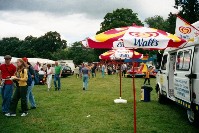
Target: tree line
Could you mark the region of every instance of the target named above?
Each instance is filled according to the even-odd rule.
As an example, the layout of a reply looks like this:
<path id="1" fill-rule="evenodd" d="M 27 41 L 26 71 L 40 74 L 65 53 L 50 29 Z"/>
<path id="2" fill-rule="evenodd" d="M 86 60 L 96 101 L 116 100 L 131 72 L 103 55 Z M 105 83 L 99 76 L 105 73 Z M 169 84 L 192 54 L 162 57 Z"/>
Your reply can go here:
<path id="1" fill-rule="evenodd" d="M 96 60 L 98 58 L 95 54 L 93 50 L 94 49 L 86 49 L 82 48 L 82 46 L 80 42 L 76 42 L 71 46 L 73 47 L 67 47 L 67 41 L 62 39 L 59 33 L 50 31 L 51 32 L 48 32 L 44 35 L 40 37 L 27 36 L 24 40 L 20 40 L 19 38 L 15 37 L 2 38 L 0 41 L 0 52 L 2 56 L 8 54 L 14 57 L 18 57 L 20 58 L 24 57 L 31 58 L 43 58 L 55 60 L 59 60 L 63 59 L 64 60 L 69 59 L 74 60 L 75 63 L 78 64 L 82 63 L 83 61 L 87 61 L 91 62 Z"/>

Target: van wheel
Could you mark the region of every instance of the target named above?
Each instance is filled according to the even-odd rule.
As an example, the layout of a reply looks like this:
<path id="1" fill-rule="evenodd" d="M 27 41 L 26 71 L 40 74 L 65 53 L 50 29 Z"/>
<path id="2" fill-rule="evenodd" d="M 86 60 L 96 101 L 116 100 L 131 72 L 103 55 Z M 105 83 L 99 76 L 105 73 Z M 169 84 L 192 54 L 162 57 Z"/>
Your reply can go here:
<path id="1" fill-rule="evenodd" d="M 195 111 L 194 112 L 191 108 L 190 110 L 187 110 L 187 116 L 190 124 L 197 125 L 199 122 L 199 113 Z"/>

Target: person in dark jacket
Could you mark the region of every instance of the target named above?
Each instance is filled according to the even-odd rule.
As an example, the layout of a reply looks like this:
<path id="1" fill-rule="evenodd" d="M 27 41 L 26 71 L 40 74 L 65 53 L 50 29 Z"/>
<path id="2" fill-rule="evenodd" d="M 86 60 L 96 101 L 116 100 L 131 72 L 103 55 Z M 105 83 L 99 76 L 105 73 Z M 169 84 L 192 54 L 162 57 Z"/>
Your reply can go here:
<path id="1" fill-rule="evenodd" d="M 34 69 L 30 63 L 29 63 L 27 58 L 25 57 L 21 59 L 23 60 L 25 64 L 28 69 L 28 70 L 30 73 L 32 77 L 32 82 L 30 86 L 28 86 L 27 97 L 27 103 L 29 103 L 29 101 L 31 105 L 31 109 L 36 109 L 36 105 L 34 96 L 32 90 L 34 86 L 34 80 L 35 74 Z"/>

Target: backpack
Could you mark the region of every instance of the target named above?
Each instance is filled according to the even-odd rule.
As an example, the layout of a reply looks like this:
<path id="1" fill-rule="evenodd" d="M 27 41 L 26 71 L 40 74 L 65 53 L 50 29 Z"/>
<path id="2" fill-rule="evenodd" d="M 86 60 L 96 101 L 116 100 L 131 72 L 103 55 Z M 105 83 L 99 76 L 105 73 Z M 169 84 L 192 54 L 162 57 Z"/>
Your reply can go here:
<path id="1" fill-rule="evenodd" d="M 32 76 L 29 70 L 28 71 L 28 76 L 27 85 L 30 86 L 31 86 L 32 82 Z"/>

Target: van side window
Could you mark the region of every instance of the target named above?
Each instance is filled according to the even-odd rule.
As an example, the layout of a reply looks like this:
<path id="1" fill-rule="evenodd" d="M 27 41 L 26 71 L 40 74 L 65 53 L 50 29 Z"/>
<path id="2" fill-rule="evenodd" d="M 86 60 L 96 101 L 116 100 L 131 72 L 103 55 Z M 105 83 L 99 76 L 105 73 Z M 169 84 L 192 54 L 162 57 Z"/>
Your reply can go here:
<path id="1" fill-rule="evenodd" d="M 164 55 L 163 58 L 161 68 L 162 70 L 166 70 L 167 58 L 168 55 Z"/>
<path id="2" fill-rule="evenodd" d="M 184 51 L 184 57 L 183 70 L 189 70 L 191 58 L 191 50 L 186 50 L 188 51 Z"/>
<path id="3" fill-rule="evenodd" d="M 183 66 L 183 52 L 181 51 L 179 52 L 178 52 L 176 66 L 177 71 L 178 70 L 182 70 Z"/>
<path id="4" fill-rule="evenodd" d="M 183 70 L 188 71 L 190 66 L 191 56 L 191 50 L 186 50 L 178 52 L 176 66 L 176 70 Z"/>

